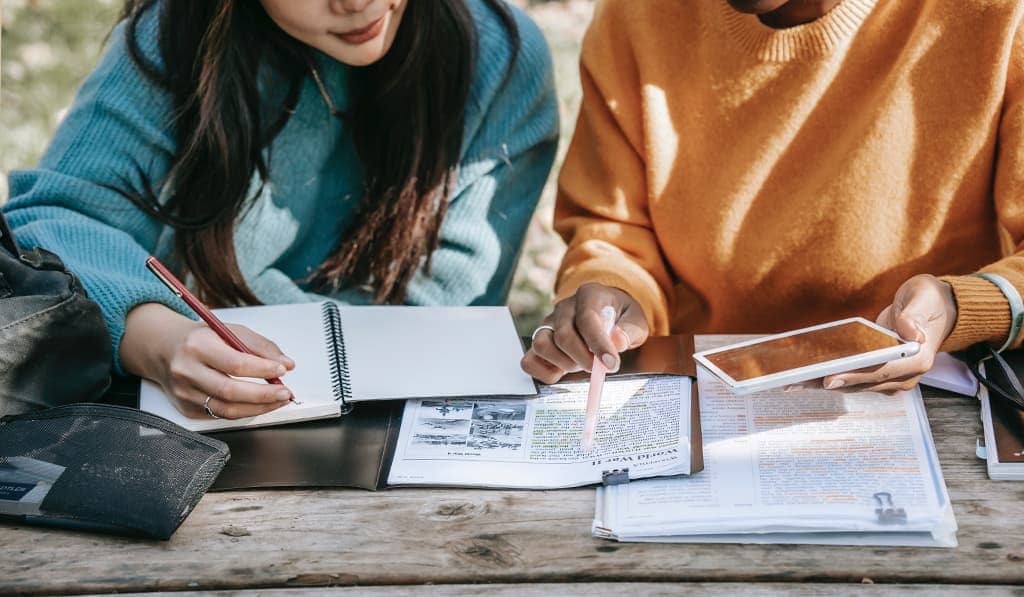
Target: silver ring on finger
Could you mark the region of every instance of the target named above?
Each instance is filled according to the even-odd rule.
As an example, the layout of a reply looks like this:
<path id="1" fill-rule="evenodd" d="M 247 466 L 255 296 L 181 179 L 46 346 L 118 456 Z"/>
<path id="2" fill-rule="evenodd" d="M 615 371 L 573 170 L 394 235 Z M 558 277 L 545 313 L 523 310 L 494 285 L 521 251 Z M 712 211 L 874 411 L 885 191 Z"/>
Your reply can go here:
<path id="1" fill-rule="evenodd" d="M 541 331 L 546 330 L 550 330 L 554 335 L 555 329 L 553 326 L 544 324 L 540 326 L 535 329 L 531 336 L 531 342 L 535 342 L 537 336 Z"/>
<path id="2" fill-rule="evenodd" d="M 219 419 L 222 417 L 217 416 L 211 409 L 209 404 L 212 398 L 213 397 L 208 395 L 204 402 L 203 407 L 206 413 L 211 417 L 215 419 Z"/>

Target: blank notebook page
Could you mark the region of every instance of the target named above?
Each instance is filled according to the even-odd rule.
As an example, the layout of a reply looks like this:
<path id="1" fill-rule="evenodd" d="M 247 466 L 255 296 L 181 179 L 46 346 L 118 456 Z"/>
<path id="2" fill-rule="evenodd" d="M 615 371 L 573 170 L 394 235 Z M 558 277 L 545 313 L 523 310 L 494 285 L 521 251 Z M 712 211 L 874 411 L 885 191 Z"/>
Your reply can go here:
<path id="1" fill-rule="evenodd" d="M 520 366 L 523 350 L 510 313 L 506 307 L 409 307 L 387 306 L 339 306 L 354 401 L 399 398 L 506 395 L 533 396 L 537 391 L 531 377 L 523 372 Z"/>

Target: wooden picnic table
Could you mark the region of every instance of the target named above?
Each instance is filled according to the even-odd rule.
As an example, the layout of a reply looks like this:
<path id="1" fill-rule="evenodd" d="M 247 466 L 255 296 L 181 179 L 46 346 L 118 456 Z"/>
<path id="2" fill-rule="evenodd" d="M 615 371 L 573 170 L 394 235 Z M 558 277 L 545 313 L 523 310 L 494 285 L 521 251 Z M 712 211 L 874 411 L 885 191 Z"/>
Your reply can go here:
<path id="1" fill-rule="evenodd" d="M 590 535 L 595 490 L 525 491 L 440 489 L 399 489 L 376 492 L 340 489 L 208 493 L 169 542 L 128 539 L 23 526 L 0 526 L 0 592 L 70 593 L 333 587 L 392 588 L 429 594 L 468 595 L 484 590 L 477 583 L 498 583 L 486 589 L 499 594 L 593 594 L 680 591 L 667 583 L 693 583 L 684 588 L 712 595 L 729 595 L 758 588 L 761 594 L 844 594 L 855 589 L 896 591 L 927 595 L 951 588 L 982 596 L 1017 592 L 1009 586 L 1024 583 L 1024 484 L 988 480 L 984 463 L 974 455 L 975 439 L 981 435 L 977 400 L 926 390 L 926 405 L 959 527 L 958 549 L 689 544 L 628 544 L 596 539 Z M 871 588 L 850 585 L 875 582 Z"/>

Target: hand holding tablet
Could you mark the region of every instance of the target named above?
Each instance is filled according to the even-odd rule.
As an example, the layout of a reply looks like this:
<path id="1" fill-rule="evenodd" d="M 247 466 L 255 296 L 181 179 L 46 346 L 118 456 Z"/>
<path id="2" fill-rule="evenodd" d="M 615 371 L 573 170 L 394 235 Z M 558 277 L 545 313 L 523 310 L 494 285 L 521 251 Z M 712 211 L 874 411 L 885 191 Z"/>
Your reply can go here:
<path id="1" fill-rule="evenodd" d="M 745 393 L 774 388 L 877 365 L 917 354 L 920 349 L 919 343 L 904 340 L 894 332 L 862 318 L 852 318 L 787 332 L 697 353 L 693 357 L 737 392 Z"/>

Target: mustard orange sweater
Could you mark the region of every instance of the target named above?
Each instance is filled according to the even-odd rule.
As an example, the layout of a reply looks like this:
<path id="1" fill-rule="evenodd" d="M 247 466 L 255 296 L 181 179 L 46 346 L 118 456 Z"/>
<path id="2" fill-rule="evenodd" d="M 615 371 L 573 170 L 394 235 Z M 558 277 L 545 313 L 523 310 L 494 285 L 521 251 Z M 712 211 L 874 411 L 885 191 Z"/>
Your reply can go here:
<path id="1" fill-rule="evenodd" d="M 582 49 L 583 106 L 560 180 L 555 226 L 569 244 L 556 289 L 562 299 L 587 281 L 623 288 L 642 304 L 653 332 L 771 332 L 857 315 L 874 319 L 904 281 L 918 273 L 948 275 L 958 304 L 959 319 L 944 349 L 956 349 L 978 341 L 1003 342 L 1009 330 L 1009 305 L 998 288 L 983 279 L 964 276 L 980 269 L 1001 274 L 1024 292 L 1024 134 L 1024 4 L 1016 0 L 845 0 L 818 21 L 784 30 L 769 29 L 754 16 L 734 12 L 724 0 L 606 0 L 600 3 Z"/>

